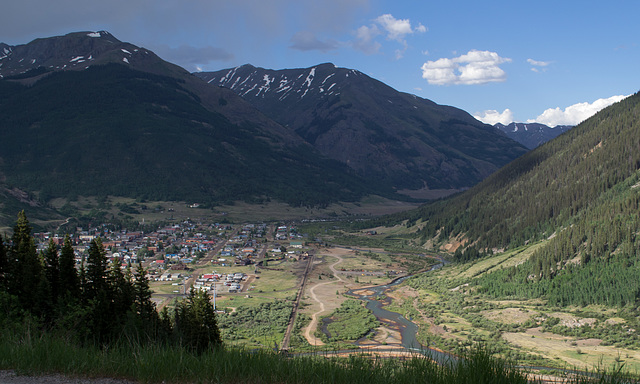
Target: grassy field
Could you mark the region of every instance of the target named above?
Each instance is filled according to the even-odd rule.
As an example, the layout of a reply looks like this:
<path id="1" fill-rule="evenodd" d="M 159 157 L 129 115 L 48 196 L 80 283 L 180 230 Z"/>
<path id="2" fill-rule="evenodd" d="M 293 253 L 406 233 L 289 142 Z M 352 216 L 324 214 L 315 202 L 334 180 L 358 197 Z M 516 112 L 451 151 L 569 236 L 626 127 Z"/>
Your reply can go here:
<path id="1" fill-rule="evenodd" d="M 522 263 L 540 244 L 536 244 L 482 259 L 473 263 L 462 265 L 453 264 L 408 281 L 389 294 L 394 298 L 392 305 L 386 308 L 410 316 L 420 326 L 419 339 L 447 350 L 460 350 L 476 343 L 489 346 L 500 356 L 515 359 L 519 364 L 568 368 L 591 369 L 624 365 L 629 372 L 640 372 L 640 352 L 634 343 L 636 330 L 629 321 L 629 312 L 624 309 L 608 308 L 602 306 L 549 308 L 543 300 L 497 300 L 481 296 L 472 283 L 474 278 L 494 269 Z"/>
<path id="2" fill-rule="evenodd" d="M 192 208 L 194 202 L 152 201 L 140 201 L 129 198 L 110 196 L 102 199 L 80 196 L 75 202 L 64 199 L 56 199 L 50 202 L 51 206 L 64 212 L 68 211 L 72 216 L 94 215 L 98 212 L 103 212 L 112 217 L 129 217 L 138 222 L 150 222 L 180 220 L 188 218 L 195 220 L 206 220 L 212 222 L 230 222 L 234 223 L 255 222 L 276 222 L 316 218 L 333 219 L 349 217 L 370 217 L 403 211 L 417 207 L 420 204 L 395 201 L 376 196 L 369 196 L 356 203 L 337 203 L 324 208 L 292 207 L 286 204 L 275 202 L 260 204 L 249 204 L 242 202 L 237 202 L 232 205 L 221 205 L 209 208 L 198 207 Z"/>

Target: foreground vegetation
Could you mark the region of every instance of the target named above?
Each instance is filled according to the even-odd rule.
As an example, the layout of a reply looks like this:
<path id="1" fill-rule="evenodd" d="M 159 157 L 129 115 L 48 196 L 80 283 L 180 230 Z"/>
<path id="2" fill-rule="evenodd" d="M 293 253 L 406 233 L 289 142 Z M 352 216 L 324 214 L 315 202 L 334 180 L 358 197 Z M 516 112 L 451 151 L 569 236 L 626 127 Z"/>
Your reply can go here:
<path id="1" fill-rule="evenodd" d="M 485 350 L 474 350 L 456 362 L 440 365 L 419 355 L 407 360 L 391 359 L 371 359 L 364 356 L 353 356 L 349 358 L 326 358 L 321 355 L 292 358 L 266 351 L 250 352 L 242 349 L 212 348 L 200 354 L 195 354 L 183 348 L 175 346 L 143 345 L 122 341 L 109 348 L 77 345 L 63 338 L 41 333 L 25 327 L 19 331 L 9 332 L 5 329 L 0 340 L 0 369 L 14 369 L 20 374 L 37 375 L 55 373 L 73 376 L 98 377 L 112 377 L 150 383 L 338 383 L 358 384 L 425 382 L 430 383 L 528 383 L 537 381 L 512 365 L 492 357 Z M 601 372 L 590 376 L 570 377 L 567 383 L 617 383 L 628 382 L 626 377 L 618 372 L 608 376 Z"/>

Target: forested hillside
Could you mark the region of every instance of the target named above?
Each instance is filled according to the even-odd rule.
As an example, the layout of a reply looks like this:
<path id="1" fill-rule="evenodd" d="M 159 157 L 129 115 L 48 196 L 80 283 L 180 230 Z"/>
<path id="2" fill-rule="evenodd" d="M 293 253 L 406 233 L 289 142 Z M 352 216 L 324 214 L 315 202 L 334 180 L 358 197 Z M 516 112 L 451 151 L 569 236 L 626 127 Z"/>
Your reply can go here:
<path id="1" fill-rule="evenodd" d="M 640 298 L 640 266 L 638 261 L 640 254 L 640 217 L 640 94 L 635 94 L 597 114 L 560 137 L 521 157 L 470 190 L 452 198 L 427 205 L 407 216 L 410 225 L 419 224 L 418 235 L 422 244 L 429 242 L 436 248 L 448 243 L 462 243 L 455 254 L 456 260 L 469 261 L 487 254 L 540 241 L 544 242 L 526 263 L 490 274 L 477 281 L 484 292 L 497 296 L 537 297 L 544 296 L 554 305 L 599 303 L 618 306 L 634 303 Z"/>
<path id="2" fill-rule="evenodd" d="M 511 247 L 546 238 L 569 226 L 583 225 L 584 219 L 595 216 L 609 223 L 617 218 L 617 214 L 632 213 L 640 192 L 636 187 L 640 165 L 640 95 L 636 94 L 602 111 L 565 134 L 514 161 L 472 189 L 451 199 L 427 205 L 412 213 L 411 220 L 423 219 L 426 223 L 419 233 L 425 241 L 437 235 L 441 241 L 460 235 L 480 249 Z M 607 225 L 612 231 L 617 225 Z"/>

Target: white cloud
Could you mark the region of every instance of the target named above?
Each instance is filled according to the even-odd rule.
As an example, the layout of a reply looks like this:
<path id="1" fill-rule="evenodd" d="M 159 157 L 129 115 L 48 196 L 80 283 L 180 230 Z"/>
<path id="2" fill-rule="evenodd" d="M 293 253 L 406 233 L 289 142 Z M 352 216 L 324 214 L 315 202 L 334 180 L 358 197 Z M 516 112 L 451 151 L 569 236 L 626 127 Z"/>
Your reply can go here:
<path id="1" fill-rule="evenodd" d="M 530 58 L 526 60 L 528 61 L 527 62 L 534 66 L 545 67 L 549 65 L 550 63 L 551 62 L 538 61 Z"/>
<path id="2" fill-rule="evenodd" d="M 491 82 L 502 82 L 506 80 L 506 72 L 499 67 L 500 64 L 511 62 L 511 59 L 500 57 L 496 52 L 472 50 L 468 53 L 452 59 L 446 58 L 442 58 L 435 61 L 429 61 L 423 64 L 422 69 L 423 75 L 421 76 L 431 84 L 438 85 L 443 85 L 462 84 L 466 85 L 485 84 Z"/>
<path id="3" fill-rule="evenodd" d="M 355 33 L 356 35 L 356 39 L 353 43 L 353 46 L 357 49 L 367 54 L 373 54 L 378 52 L 381 46 L 381 44 L 374 39 L 381 34 L 379 29 L 376 25 L 369 26 L 362 26 L 357 29 Z"/>
<path id="4" fill-rule="evenodd" d="M 411 26 L 409 19 L 396 19 L 390 14 L 384 14 L 375 19 L 375 22 L 384 28 L 387 32 L 387 38 L 391 40 L 395 40 L 401 42 L 407 34 L 413 33 L 413 30 Z"/>
<path id="5" fill-rule="evenodd" d="M 536 118 L 528 120 L 527 123 L 538 122 L 553 127 L 557 125 L 576 125 L 587 119 L 606 107 L 629 96 L 618 95 L 607 98 L 599 99 L 591 103 L 584 102 L 575 104 L 568 107 L 563 110 L 559 108 L 549 108 Z"/>
<path id="6" fill-rule="evenodd" d="M 544 61 L 540 61 L 529 58 L 528 60 L 527 58 L 527 62 L 532 65 L 531 71 L 532 69 L 532 71 L 537 73 L 541 71 L 546 71 L 546 67 L 552 62 Z"/>
<path id="7" fill-rule="evenodd" d="M 417 27 L 413 28 L 409 19 L 397 19 L 390 14 L 383 14 L 375 19 L 369 26 L 362 26 L 355 31 L 356 40 L 353 44 L 354 47 L 368 54 L 377 53 L 381 47 L 381 44 L 375 40 L 378 36 L 385 35 L 387 40 L 394 41 L 401 44 L 402 48 L 395 51 L 395 55 L 397 59 L 402 57 L 408 46 L 406 39 L 408 35 L 416 33 L 424 33 L 428 30 L 425 26 L 419 23 Z"/>
<path id="8" fill-rule="evenodd" d="M 484 111 L 481 115 L 474 115 L 475 118 L 487 124 L 493 125 L 497 123 L 501 123 L 507 125 L 514 121 L 513 114 L 511 110 L 507 108 L 501 113 L 496 110 L 488 110 Z"/>

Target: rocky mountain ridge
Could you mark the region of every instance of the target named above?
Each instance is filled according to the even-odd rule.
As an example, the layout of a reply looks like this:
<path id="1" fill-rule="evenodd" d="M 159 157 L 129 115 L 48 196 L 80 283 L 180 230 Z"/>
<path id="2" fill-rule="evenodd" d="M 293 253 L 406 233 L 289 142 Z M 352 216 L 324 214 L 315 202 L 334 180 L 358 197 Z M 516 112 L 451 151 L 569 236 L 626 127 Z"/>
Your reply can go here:
<path id="1" fill-rule="evenodd" d="M 398 189 L 460 189 L 470 187 L 513 159 L 526 152 L 524 147 L 506 137 L 493 127 L 480 122 L 464 111 L 453 107 L 439 105 L 429 100 L 398 91 L 356 70 L 338 67 L 330 62 L 307 68 L 272 70 L 246 65 L 214 72 L 202 72 L 194 74 L 210 84 L 230 89 L 275 121 L 292 130 L 326 156 L 347 164 L 364 178 L 373 178 L 392 185 Z"/>
<path id="2" fill-rule="evenodd" d="M 499 123 L 495 124 L 494 126 L 503 132 L 509 137 L 530 149 L 533 149 L 546 142 L 573 128 L 573 126 L 567 125 L 559 125 L 554 127 L 550 127 L 544 124 L 538 123 L 519 123 L 513 122 L 507 125 Z"/>

